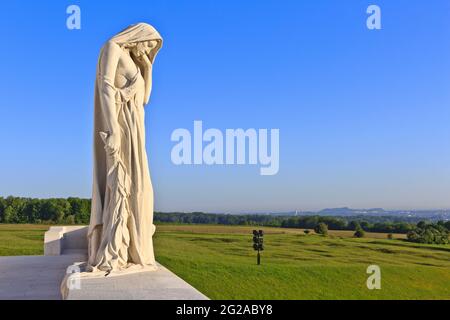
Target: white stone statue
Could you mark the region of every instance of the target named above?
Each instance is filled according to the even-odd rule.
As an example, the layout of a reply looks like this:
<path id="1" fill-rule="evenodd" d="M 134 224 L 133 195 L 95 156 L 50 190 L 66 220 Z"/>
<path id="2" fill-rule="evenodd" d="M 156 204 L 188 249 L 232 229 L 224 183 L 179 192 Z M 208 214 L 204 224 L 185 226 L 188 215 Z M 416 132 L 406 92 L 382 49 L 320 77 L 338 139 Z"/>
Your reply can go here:
<path id="1" fill-rule="evenodd" d="M 149 101 L 152 87 L 152 67 L 156 56 L 162 45 L 163 39 L 151 25 L 140 23 L 129 27 L 112 38 L 105 44 L 101 51 L 98 64 L 95 91 L 94 156 L 93 187 L 91 217 L 88 234 L 89 244 L 87 270 L 91 272 L 104 272 L 108 274 L 115 271 L 132 270 L 156 270 L 152 237 L 155 231 L 153 223 L 153 192 L 148 165 L 145 140 L 144 107 Z"/>

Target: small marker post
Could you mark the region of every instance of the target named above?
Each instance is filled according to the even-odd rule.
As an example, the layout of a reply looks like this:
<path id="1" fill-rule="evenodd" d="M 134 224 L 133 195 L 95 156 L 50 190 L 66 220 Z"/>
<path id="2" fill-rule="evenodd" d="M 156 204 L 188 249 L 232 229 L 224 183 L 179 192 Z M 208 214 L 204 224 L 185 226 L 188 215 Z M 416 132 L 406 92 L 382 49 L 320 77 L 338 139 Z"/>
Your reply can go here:
<path id="1" fill-rule="evenodd" d="M 264 231 L 262 230 L 253 230 L 253 247 L 256 252 L 257 250 L 257 265 L 260 265 L 261 263 L 261 257 L 260 252 L 264 250 L 264 244 L 263 246 L 264 238 L 263 240 L 264 235 Z"/>

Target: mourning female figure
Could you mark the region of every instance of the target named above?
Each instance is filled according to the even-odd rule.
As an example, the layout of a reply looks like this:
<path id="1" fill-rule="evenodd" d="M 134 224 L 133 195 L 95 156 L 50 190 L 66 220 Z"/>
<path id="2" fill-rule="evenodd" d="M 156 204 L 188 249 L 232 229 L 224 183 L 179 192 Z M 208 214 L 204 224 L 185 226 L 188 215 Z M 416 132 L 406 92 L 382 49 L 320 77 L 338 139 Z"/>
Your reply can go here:
<path id="1" fill-rule="evenodd" d="M 110 273 L 116 271 L 135 269 L 142 270 L 155 270 L 156 266 L 153 249 L 152 237 L 155 231 L 153 223 L 153 192 L 147 160 L 144 119 L 145 115 L 144 107 L 148 104 L 152 88 L 152 70 L 156 55 L 162 46 L 162 38 L 151 25 L 140 23 L 129 27 L 112 38 L 102 47 L 98 63 L 95 92 L 94 139 L 94 169 L 91 217 L 88 235 L 89 244 L 88 271 Z"/>

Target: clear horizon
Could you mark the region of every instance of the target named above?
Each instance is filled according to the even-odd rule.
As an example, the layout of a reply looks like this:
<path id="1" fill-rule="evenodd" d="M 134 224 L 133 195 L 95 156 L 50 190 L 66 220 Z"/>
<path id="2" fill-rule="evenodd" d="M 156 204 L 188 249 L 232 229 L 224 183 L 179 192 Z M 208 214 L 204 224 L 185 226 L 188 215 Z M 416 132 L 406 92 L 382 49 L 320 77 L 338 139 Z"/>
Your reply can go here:
<path id="1" fill-rule="evenodd" d="M 322 211 L 329 210 L 341 209 L 358 210 L 366 210 L 381 209 L 388 212 L 393 211 L 450 211 L 450 207 L 446 208 L 391 208 L 371 207 L 363 208 L 341 207 L 330 207 L 328 208 L 312 209 L 308 210 L 304 209 L 278 210 L 268 210 L 254 211 L 250 210 L 226 212 L 210 211 L 193 210 L 193 211 L 180 210 L 174 211 L 175 210 L 168 211 L 154 210 L 161 212 L 177 212 L 186 213 L 201 212 L 209 214 L 275 214 L 290 213 L 298 211 L 299 214 L 306 212 L 318 213 Z M 23 198 L 35 198 L 35 197 L 20 196 L 16 196 L 12 195 L 4 196 L 0 195 L 0 198 L 14 197 Z M 49 197 L 45 198 L 36 198 L 37 199 L 43 199 L 62 198 L 60 197 Z M 87 198 L 72 196 L 74 198 L 89 199 L 91 198 Z M 67 198 L 71 198 L 71 196 L 67 197 L 63 197 L 63 199 Z"/>

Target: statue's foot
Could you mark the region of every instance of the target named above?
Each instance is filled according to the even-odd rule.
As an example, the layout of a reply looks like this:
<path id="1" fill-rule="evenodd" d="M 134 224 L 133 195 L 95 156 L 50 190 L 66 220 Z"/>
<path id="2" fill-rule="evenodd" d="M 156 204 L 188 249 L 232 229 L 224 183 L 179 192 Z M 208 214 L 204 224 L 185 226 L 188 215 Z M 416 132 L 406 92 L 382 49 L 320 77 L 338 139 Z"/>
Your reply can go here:
<path id="1" fill-rule="evenodd" d="M 155 265 L 144 265 L 132 264 L 128 264 L 127 267 L 121 270 L 123 272 L 147 272 L 154 271 L 158 270 L 158 267 Z"/>

